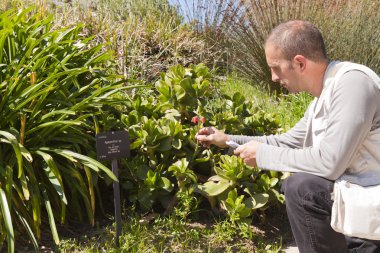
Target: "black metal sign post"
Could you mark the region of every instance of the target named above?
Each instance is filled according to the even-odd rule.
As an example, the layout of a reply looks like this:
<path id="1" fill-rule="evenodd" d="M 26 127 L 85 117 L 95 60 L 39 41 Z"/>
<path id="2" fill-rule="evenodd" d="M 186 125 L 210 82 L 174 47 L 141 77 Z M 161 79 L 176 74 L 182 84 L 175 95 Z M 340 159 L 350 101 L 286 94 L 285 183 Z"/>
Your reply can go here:
<path id="1" fill-rule="evenodd" d="M 110 132 L 101 133 L 96 135 L 96 142 L 97 156 L 99 160 L 112 160 L 112 170 L 118 180 L 118 159 L 121 158 L 130 156 L 130 145 L 128 132 L 124 131 L 112 131 Z M 119 247 L 119 237 L 121 233 L 121 211 L 120 190 L 119 181 L 113 182 L 114 198 L 115 216 L 116 230 L 116 234 L 115 238 L 116 246 Z"/>
<path id="2" fill-rule="evenodd" d="M 116 246 L 119 247 L 119 237 L 121 234 L 121 209 L 120 190 L 119 181 L 117 181 L 113 183 L 114 197 L 115 217 L 116 229 L 116 233 L 115 238 Z M 118 163 L 117 159 L 113 159 L 112 162 L 112 170 L 116 177 L 118 178 Z"/>

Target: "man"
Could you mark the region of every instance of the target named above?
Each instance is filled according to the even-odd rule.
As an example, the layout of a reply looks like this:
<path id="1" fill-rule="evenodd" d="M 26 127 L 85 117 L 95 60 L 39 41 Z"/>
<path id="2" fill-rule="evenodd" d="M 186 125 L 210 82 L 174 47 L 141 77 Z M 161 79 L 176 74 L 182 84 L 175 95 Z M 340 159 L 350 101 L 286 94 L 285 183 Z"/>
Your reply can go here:
<path id="1" fill-rule="evenodd" d="M 365 66 L 346 62 L 329 62 L 327 57 L 323 39 L 319 30 L 308 21 L 294 20 L 280 24 L 272 30 L 265 42 L 265 51 L 267 63 L 271 69 L 272 79 L 293 93 L 305 91 L 315 97 L 303 117 L 291 130 L 284 134 L 258 137 L 228 135 L 212 127 L 201 129 L 196 137 L 199 142 L 208 148 L 211 144 L 226 148 L 226 142 L 231 141 L 241 144 L 234 152 L 249 165 L 271 170 L 294 172 L 281 186 L 285 196 L 287 213 L 295 240 L 301 253 L 324 252 L 380 252 L 380 214 L 378 202 L 380 186 L 380 80 L 378 75 Z M 347 191 L 358 188 L 356 197 Z M 367 204 L 356 206 L 363 199 Z M 331 197 L 333 192 L 334 202 Z"/>

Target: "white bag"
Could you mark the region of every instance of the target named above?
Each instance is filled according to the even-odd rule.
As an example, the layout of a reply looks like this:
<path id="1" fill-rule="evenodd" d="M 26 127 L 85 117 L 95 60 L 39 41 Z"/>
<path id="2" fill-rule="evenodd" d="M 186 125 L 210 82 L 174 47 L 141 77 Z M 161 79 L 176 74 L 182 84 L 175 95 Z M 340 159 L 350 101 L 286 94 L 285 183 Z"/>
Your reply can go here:
<path id="1" fill-rule="evenodd" d="M 363 187 L 359 185 L 348 182 L 344 180 L 337 180 L 334 185 L 332 213 L 331 218 L 331 227 L 336 231 L 348 236 L 374 240 L 380 240 L 380 185 Z"/>

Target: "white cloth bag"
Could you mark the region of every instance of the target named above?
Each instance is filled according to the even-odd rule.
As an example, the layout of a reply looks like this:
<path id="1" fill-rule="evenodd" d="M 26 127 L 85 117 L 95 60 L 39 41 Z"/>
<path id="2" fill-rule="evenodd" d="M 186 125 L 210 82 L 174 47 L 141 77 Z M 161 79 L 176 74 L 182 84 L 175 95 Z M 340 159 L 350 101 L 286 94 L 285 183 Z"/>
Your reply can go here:
<path id="1" fill-rule="evenodd" d="M 380 240 L 380 185 L 365 187 L 342 180 L 337 180 L 334 185 L 334 190 L 332 195 L 334 203 L 332 207 L 331 226 L 334 230 L 348 236 L 374 240 Z"/>

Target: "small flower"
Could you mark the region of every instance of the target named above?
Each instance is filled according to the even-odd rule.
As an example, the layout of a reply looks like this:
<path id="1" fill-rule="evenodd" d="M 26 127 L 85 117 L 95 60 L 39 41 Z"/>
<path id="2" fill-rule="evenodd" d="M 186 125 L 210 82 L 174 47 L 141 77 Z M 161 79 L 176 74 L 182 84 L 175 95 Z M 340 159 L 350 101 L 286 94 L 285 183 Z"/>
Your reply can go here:
<path id="1" fill-rule="evenodd" d="M 191 121 L 193 124 L 197 124 L 198 122 L 198 125 L 203 125 L 205 122 L 205 118 L 202 116 L 195 116 L 193 117 L 192 117 Z"/>

